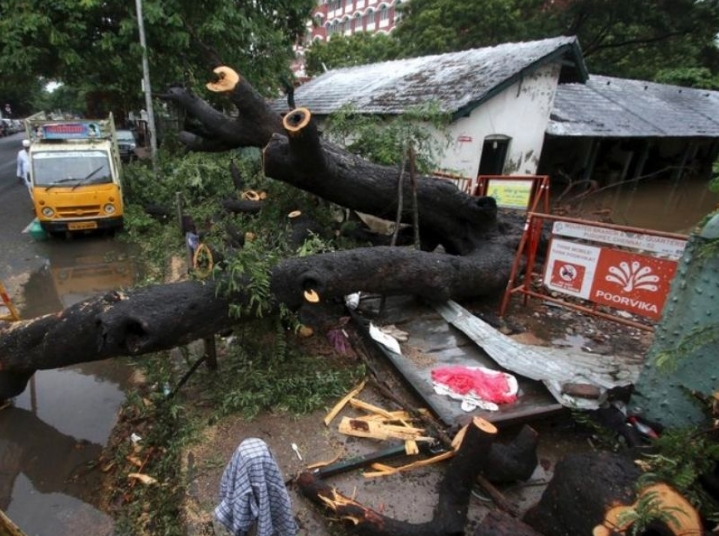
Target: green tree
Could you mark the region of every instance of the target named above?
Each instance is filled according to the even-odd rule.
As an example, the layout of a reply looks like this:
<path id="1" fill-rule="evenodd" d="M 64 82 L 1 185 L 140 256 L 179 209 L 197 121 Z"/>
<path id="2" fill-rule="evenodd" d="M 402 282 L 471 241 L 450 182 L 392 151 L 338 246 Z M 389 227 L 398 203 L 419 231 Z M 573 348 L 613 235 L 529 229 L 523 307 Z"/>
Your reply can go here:
<path id="1" fill-rule="evenodd" d="M 719 0 L 635 0 L 628 2 L 621 0 L 565 0 L 551 4 L 552 8 L 544 12 L 544 22 L 552 32 L 578 36 L 590 71 L 595 73 L 644 79 L 655 79 L 661 71 L 683 68 L 706 68 L 715 74 L 719 73 L 719 53 L 716 37 L 719 32 Z"/>
<path id="2" fill-rule="evenodd" d="M 336 35 L 329 41 L 315 41 L 308 49 L 305 56 L 305 68 L 308 75 L 313 76 L 320 74 L 326 69 L 333 69 L 373 63 L 395 59 L 399 56 L 398 42 L 391 35 L 381 34 L 358 33 L 351 36 Z"/>
<path id="3" fill-rule="evenodd" d="M 659 79 L 678 69 L 708 69 L 707 75 L 690 77 L 692 83 L 708 84 L 701 87 L 712 87 L 712 81 L 719 72 L 719 53 L 716 37 L 719 33 L 719 0 L 569 0 L 488 0 L 481 2 L 457 2 L 453 0 L 412 0 L 404 9 L 404 17 L 395 33 L 399 43 L 399 49 L 412 56 L 447 52 L 494 45 L 505 42 L 530 40 L 563 35 L 577 35 L 591 73 L 645 79 Z"/>
<path id="4" fill-rule="evenodd" d="M 61 81 L 83 92 L 127 109 L 141 105 L 141 57 L 134 1 L 119 0 L 0 0 L 0 69 L 8 85 L 26 86 L 28 78 L 40 78 Z M 260 2 L 244 2 L 240 0 L 143 0 L 143 11 L 153 88 L 164 88 L 175 82 L 194 87 L 206 82 L 208 66 L 221 61 L 231 65 L 254 82 L 259 91 L 274 89 L 281 77 L 288 74 L 292 44 L 303 31 L 314 4 L 314 0 L 264 0 Z"/>
<path id="5" fill-rule="evenodd" d="M 405 54 L 415 56 L 449 52 L 493 45 L 510 41 L 531 39 L 535 36 L 533 29 L 535 18 L 541 11 L 544 0 L 485 0 L 481 2 L 458 2 L 454 0 L 413 0 L 402 6 L 403 18 L 395 33 Z"/>
<path id="6" fill-rule="evenodd" d="M 658 72 L 654 78 L 656 82 L 691 87 L 719 90 L 719 73 L 712 73 L 709 68 L 685 67 L 686 68 L 667 69 L 663 69 Z"/>

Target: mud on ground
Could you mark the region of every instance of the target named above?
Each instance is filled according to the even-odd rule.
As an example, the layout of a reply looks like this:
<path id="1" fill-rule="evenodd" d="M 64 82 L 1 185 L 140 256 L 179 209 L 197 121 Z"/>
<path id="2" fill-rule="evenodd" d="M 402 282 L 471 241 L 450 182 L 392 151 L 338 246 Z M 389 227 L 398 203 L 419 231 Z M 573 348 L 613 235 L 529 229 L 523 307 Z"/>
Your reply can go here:
<path id="1" fill-rule="evenodd" d="M 346 408 L 328 427 L 322 422 L 328 411 L 318 411 L 308 415 L 263 414 L 250 422 L 236 416 L 226 418 L 205 430 L 201 441 L 182 454 L 187 486 L 183 508 L 186 530 L 188 536 L 225 534 L 212 520 L 212 513 L 217 503 L 220 479 L 225 466 L 241 441 L 249 437 L 260 437 L 270 446 L 286 479 L 290 480 L 310 464 L 372 452 L 387 446 L 380 441 L 345 436 L 336 431 L 340 416 L 358 414 L 350 408 Z M 619 353 L 642 360 L 651 342 L 651 333 L 536 301 L 524 306 L 518 299 L 502 323 L 496 317 L 497 303 L 463 304 L 469 309 L 490 323 L 502 324 L 502 330 L 525 343 L 552 346 L 576 346 L 599 355 Z M 436 489 L 447 461 L 435 465 L 385 477 L 365 478 L 360 469 L 331 477 L 328 481 L 339 491 L 384 514 L 414 523 L 431 520 L 437 497 Z M 597 448 L 590 429 L 575 424 L 569 411 L 529 423 L 539 434 L 538 454 L 540 462 L 530 481 L 498 487 L 509 501 L 522 514 L 538 501 L 558 462 L 565 454 Z M 322 536 L 344 533 L 336 519 L 311 504 L 290 484 L 289 488 L 301 536 Z M 471 500 L 467 528 L 468 535 L 488 512 L 497 508 L 478 487 Z M 381 396 L 370 383 L 358 397 L 387 409 L 397 409 L 392 402 Z M 404 400 L 420 408 L 420 403 L 395 380 L 391 384 Z M 519 424 L 500 429 L 500 437 L 509 437 L 518 430 Z M 322 336 L 315 335 L 310 343 L 321 347 L 326 344 Z M 297 444 L 302 460 L 291 448 L 292 443 Z"/>

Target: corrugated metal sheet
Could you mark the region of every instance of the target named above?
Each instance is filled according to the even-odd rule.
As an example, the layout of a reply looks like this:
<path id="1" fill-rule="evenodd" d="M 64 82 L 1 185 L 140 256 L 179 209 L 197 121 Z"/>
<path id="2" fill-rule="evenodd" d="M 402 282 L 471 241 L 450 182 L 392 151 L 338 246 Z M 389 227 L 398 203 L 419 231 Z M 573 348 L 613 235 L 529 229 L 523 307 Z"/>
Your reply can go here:
<path id="1" fill-rule="evenodd" d="M 409 108 L 435 100 L 444 112 L 452 113 L 473 108 L 528 71 L 565 55 L 577 64 L 578 79 L 586 79 L 586 72 L 576 37 L 558 37 L 533 42 L 509 43 L 496 46 L 453 53 L 386 62 L 329 71 L 295 90 L 296 105 L 309 108 L 314 114 L 326 115 L 334 112 L 346 104 L 352 104 L 357 111 L 368 114 L 399 114 Z M 279 111 L 286 110 L 286 101 L 279 100 L 272 104 Z"/>
<path id="2" fill-rule="evenodd" d="M 548 134 L 560 136 L 623 137 L 719 137 L 719 92 L 633 80 L 591 75 L 586 84 L 563 84 L 558 87 L 550 122 L 547 129 Z"/>

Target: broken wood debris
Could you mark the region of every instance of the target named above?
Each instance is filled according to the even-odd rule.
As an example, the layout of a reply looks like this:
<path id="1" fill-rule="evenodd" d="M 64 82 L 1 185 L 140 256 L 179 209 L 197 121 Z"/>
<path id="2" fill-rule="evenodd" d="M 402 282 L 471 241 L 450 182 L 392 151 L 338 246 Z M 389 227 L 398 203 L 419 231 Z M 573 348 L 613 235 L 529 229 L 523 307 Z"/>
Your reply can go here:
<path id="1" fill-rule="evenodd" d="M 432 535 L 439 536 L 455 534 L 463 534 L 472 488 L 477 475 L 488 462 L 488 458 L 482 454 L 487 452 L 497 434 L 497 429 L 490 423 L 480 418 L 474 418 L 470 424 L 457 454 L 450 464 L 440 485 L 438 501 L 431 521 L 425 523 L 415 524 L 393 519 L 363 505 L 357 501 L 344 496 L 327 484 L 315 473 L 305 472 L 299 475 L 297 481 L 301 493 L 312 501 L 329 509 L 340 519 L 354 526 L 359 534 L 396 535 Z"/>
<path id="2" fill-rule="evenodd" d="M 148 485 L 157 484 L 157 479 L 148 475 L 140 473 L 128 473 L 128 478 L 139 481 L 143 484 Z"/>
<path id="3" fill-rule="evenodd" d="M 324 423 L 327 427 L 337 415 L 346 406 L 350 399 L 354 398 L 358 394 L 362 391 L 367 381 L 362 381 L 360 384 L 337 403 L 324 419 Z"/>
<path id="4" fill-rule="evenodd" d="M 339 426 L 339 431 L 346 435 L 376 439 L 381 440 L 395 439 L 421 441 L 434 441 L 434 438 L 422 435 L 426 431 L 423 429 L 409 426 L 405 424 L 396 425 L 385 421 L 356 419 L 348 417 L 343 417 Z"/>

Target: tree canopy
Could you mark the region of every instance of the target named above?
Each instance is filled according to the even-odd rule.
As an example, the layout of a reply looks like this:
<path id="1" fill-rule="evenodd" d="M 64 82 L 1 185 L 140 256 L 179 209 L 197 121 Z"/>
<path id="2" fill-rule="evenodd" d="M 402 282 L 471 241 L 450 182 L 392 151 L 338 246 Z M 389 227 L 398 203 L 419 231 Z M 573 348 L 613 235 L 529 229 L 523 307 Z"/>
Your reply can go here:
<path id="1" fill-rule="evenodd" d="M 515 41 L 524 41 L 564 35 L 577 35 L 591 73 L 650 80 L 711 88 L 719 85 L 719 49 L 716 42 L 719 31 L 719 0 L 554 0 L 488 0 L 481 2 L 457 2 L 453 0 L 412 0 L 401 5 L 402 19 L 394 33 L 370 42 L 365 36 L 335 37 L 328 43 L 314 43 L 307 54 L 309 72 L 317 73 L 321 61 L 328 69 L 391 59 L 457 51 Z"/>
<path id="2" fill-rule="evenodd" d="M 28 99 L 22 100 L 29 79 L 57 80 L 84 93 L 104 94 L 106 100 L 129 109 L 142 103 L 141 80 L 141 52 L 135 2 L 123 0 L 0 0 L 0 70 L 4 76 L 0 88 L 18 111 L 28 108 Z M 234 65 L 245 75 L 257 81 L 256 87 L 261 91 L 277 87 L 282 76 L 288 76 L 292 44 L 304 30 L 314 4 L 314 0 L 267 0 L 251 3 L 238 0 L 208 0 L 200 3 L 193 0 L 143 0 L 143 15 L 153 87 L 164 88 L 175 82 L 191 87 L 204 83 L 208 65 L 226 63 Z M 14 87 L 23 88 L 15 98 L 9 89 Z"/>
<path id="3" fill-rule="evenodd" d="M 316 41 L 308 50 L 305 57 L 305 68 L 308 75 L 313 76 L 321 74 L 327 68 L 341 68 L 396 59 L 400 54 L 397 40 L 386 34 L 379 34 L 359 33 L 351 36 L 337 35 L 332 37 L 331 41 Z"/>

